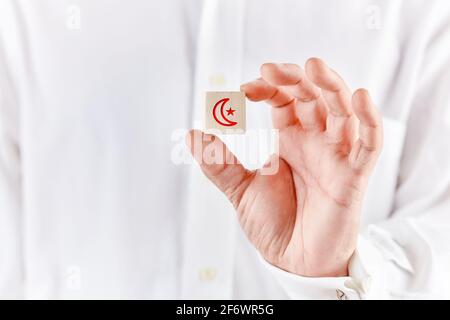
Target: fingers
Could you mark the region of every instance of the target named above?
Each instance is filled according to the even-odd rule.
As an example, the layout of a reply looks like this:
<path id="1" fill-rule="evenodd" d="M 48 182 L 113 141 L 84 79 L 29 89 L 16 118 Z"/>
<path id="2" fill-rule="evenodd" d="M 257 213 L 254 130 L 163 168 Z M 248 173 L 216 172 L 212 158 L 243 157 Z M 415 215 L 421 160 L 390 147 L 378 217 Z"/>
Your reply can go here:
<path id="1" fill-rule="evenodd" d="M 306 72 L 310 80 L 315 84 L 322 89 L 322 92 L 329 108 L 330 113 L 335 116 L 344 117 L 348 117 L 352 115 L 351 104 L 351 93 L 344 82 L 337 73 L 330 69 L 324 62 L 317 58 L 310 58 L 306 64 Z"/>
<path id="2" fill-rule="evenodd" d="M 233 154 L 219 138 L 213 135 L 206 134 L 198 130 L 191 130 L 186 137 L 186 143 L 190 150 L 194 158 L 199 164 L 204 173 L 229 199 L 233 205 L 237 208 L 245 190 L 251 180 L 252 173 L 242 166 Z"/>
<path id="3" fill-rule="evenodd" d="M 281 87 L 284 90 L 297 99 L 295 112 L 304 130 L 312 130 L 314 129 L 325 130 L 325 120 L 326 110 L 322 99 L 320 99 L 320 89 L 313 84 L 306 76 L 302 68 L 295 64 L 281 64 L 267 63 L 262 65 L 261 72 L 263 79 L 273 86 Z"/>
<path id="4" fill-rule="evenodd" d="M 351 106 L 351 92 L 339 75 L 327 66 L 324 62 L 317 58 L 310 58 L 306 64 L 306 73 L 309 79 L 316 85 L 322 89 L 322 95 L 327 107 L 328 114 L 326 127 L 331 140 L 337 143 L 351 146 L 356 136 L 356 124 Z"/>
<path id="5" fill-rule="evenodd" d="M 282 129 L 295 124 L 299 122 L 295 114 L 295 98 L 287 93 L 283 90 L 271 85 L 262 79 L 257 79 L 257 80 L 247 83 L 241 86 L 241 89 L 251 101 L 265 101 L 272 106 L 272 116 L 273 126 L 278 129 Z"/>
<path id="6" fill-rule="evenodd" d="M 317 99 L 320 95 L 320 91 L 306 76 L 302 68 L 295 64 L 284 64 L 266 63 L 261 66 L 261 74 L 264 79 L 272 85 L 285 87 L 287 91 L 297 98 L 299 101 L 306 102 Z"/>
<path id="7" fill-rule="evenodd" d="M 352 107 L 359 121 L 359 139 L 353 147 L 350 154 L 350 160 L 353 168 L 357 170 L 362 170 L 372 166 L 377 158 L 380 151 L 381 151 L 383 138 L 381 117 L 370 97 L 366 89 L 359 89 L 353 94 L 352 101 Z"/>
<path id="8" fill-rule="evenodd" d="M 348 154 L 354 145 L 357 134 L 357 117 L 352 107 L 352 97 L 351 92 L 340 76 L 319 59 L 311 57 L 306 64 L 306 72 L 296 64 L 282 64 L 266 63 L 261 66 L 262 78 L 244 85 L 241 88 L 250 100 L 257 101 L 265 100 L 274 107 L 272 116 L 275 127 L 281 129 L 299 123 L 304 130 L 326 130 L 331 143 L 338 145 L 342 153 Z"/>

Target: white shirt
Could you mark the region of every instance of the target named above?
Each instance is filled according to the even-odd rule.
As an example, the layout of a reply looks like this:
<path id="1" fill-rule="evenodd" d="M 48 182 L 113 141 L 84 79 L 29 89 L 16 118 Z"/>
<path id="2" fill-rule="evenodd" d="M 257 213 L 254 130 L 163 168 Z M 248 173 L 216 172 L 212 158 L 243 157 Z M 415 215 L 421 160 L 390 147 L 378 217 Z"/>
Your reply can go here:
<path id="1" fill-rule="evenodd" d="M 450 146 L 450 7 L 445 0 L 278 1 L 260 0 L 155 1 L 83 0 L 0 0 L 0 298 L 290 298 L 313 299 L 406 298 L 450 298 Z M 183 129 L 201 125 L 202 115 L 201 95 L 206 89 L 237 90 L 240 84 L 258 77 L 259 65 L 267 61 L 303 63 L 311 56 L 321 57 L 342 75 L 352 89 L 368 87 L 384 117 L 385 146 L 366 194 L 359 245 L 350 265 L 350 276 L 341 278 L 305 278 L 282 271 L 262 260 L 238 226 L 233 209 L 222 194 L 201 174 L 197 166 L 180 163 Z M 269 112 L 262 104 L 248 103 L 248 131 L 271 128 Z M 257 166 L 272 150 L 262 150 L 254 163 L 235 150 L 248 167 Z"/>

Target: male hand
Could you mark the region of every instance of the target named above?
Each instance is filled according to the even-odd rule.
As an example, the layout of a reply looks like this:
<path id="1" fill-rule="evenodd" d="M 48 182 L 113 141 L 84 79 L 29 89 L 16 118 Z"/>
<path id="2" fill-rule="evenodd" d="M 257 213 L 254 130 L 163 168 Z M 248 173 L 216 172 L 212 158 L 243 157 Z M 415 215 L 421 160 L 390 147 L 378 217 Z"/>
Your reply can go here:
<path id="1" fill-rule="evenodd" d="M 246 235 L 264 258 L 273 265 L 292 273 L 309 277 L 344 276 L 348 275 L 348 263 L 356 248 L 361 208 L 369 177 L 382 147 L 382 121 L 366 90 L 360 89 L 352 94 L 342 79 L 319 59 L 313 58 L 306 62 L 305 70 L 294 64 L 264 64 L 261 68 L 261 78 L 241 86 L 248 99 L 255 101 L 265 101 L 272 106 L 272 116 L 274 128 L 279 129 L 279 156 L 279 170 L 273 175 L 262 175 L 261 170 L 251 171 L 244 168 L 217 137 L 193 131 L 187 136 L 187 142 L 205 174 L 229 199 L 236 209 L 238 218 Z M 202 150 L 210 144 L 215 144 L 214 149 L 222 147 L 224 160 L 219 163 L 204 162 Z M 198 144 L 204 148 L 193 148 Z"/>

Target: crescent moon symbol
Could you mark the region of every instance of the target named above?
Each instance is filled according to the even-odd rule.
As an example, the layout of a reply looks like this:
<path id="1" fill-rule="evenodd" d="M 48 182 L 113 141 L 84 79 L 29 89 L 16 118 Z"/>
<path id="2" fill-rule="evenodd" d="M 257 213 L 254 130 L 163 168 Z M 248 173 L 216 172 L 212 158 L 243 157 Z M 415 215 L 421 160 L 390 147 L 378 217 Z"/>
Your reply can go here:
<path id="1" fill-rule="evenodd" d="M 227 126 L 229 127 L 234 126 L 238 123 L 237 122 L 229 120 L 225 115 L 223 110 L 225 105 L 230 99 L 229 98 L 225 98 L 223 99 L 218 101 L 214 106 L 212 111 L 213 115 L 214 118 L 216 122 L 223 126 Z M 221 104 L 220 108 L 220 112 L 222 119 L 226 122 L 219 120 L 216 114 L 216 110 L 219 105 L 220 104 Z"/>

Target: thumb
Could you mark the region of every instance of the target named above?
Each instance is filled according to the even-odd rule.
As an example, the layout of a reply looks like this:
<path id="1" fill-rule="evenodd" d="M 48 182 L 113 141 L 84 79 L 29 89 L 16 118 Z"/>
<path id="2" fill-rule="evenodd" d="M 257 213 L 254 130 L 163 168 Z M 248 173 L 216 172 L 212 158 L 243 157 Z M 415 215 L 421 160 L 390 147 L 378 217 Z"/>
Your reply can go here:
<path id="1" fill-rule="evenodd" d="M 228 198 L 235 208 L 237 208 L 244 193 L 253 178 L 253 173 L 245 168 L 237 159 L 234 155 L 217 136 L 204 133 L 198 130 L 191 130 L 186 137 L 186 143 L 190 150 L 194 158 L 199 164 L 202 170 L 209 180 L 213 182 Z"/>

